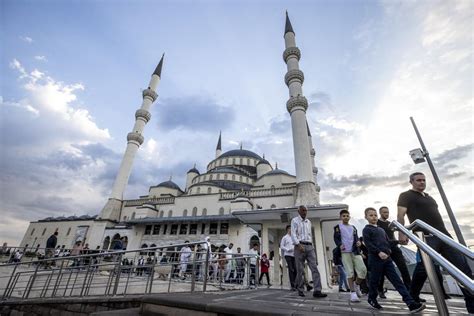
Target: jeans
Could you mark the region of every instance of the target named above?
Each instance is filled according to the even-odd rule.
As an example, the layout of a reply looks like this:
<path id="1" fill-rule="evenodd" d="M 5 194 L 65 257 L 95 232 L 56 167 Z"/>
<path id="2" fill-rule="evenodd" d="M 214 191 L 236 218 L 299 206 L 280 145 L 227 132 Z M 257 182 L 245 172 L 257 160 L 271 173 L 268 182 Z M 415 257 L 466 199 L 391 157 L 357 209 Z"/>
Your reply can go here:
<path id="1" fill-rule="evenodd" d="M 398 268 L 402 277 L 403 282 L 406 288 L 410 290 L 411 284 L 411 280 L 409 272 L 402 252 L 399 247 L 395 245 L 395 246 L 391 247 L 392 252 L 390 256 Z M 383 292 L 383 288 L 385 276 L 382 276 L 382 277 L 379 284 L 378 290 L 379 292 Z"/>
<path id="2" fill-rule="evenodd" d="M 426 236 L 426 243 L 437 252 L 439 253 L 450 262 L 465 274 L 472 278 L 472 273 L 470 268 L 464 256 L 460 252 L 444 243 L 438 238 L 434 236 Z M 424 268 L 422 269 L 417 263 L 417 268 L 413 274 L 412 283 L 410 291 L 414 297 L 418 297 L 427 277 L 426 272 Z M 466 306 L 468 313 L 474 313 L 474 297 L 468 290 L 461 288 L 461 290 L 464 296 Z"/>
<path id="3" fill-rule="evenodd" d="M 368 263 L 371 271 L 370 275 L 369 292 L 368 297 L 369 301 L 374 301 L 377 299 L 378 291 L 378 286 L 381 278 L 385 275 L 402 297 L 403 301 L 409 306 L 415 302 L 409 293 L 407 289 L 396 272 L 392 259 L 390 257 L 386 260 L 382 260 L 378 255 L 369 254 L 369 258 Z"/>
<path id="4" fill-rule="evenodd" d="M 345 286 L 346 290 L 348 290 L 350 289 L 348 283 L 346 274 L 343 266 L 341 265 L 337 265 L 337 267 L 339 275 L 339 279 L 338 283 L 339 285 L 339 289 L 343 289 L 343 285 Z"/>
<path id="5" fill-rule="evenodd" d="M 296 269 L 295 260 L 293 256 L 285 256 L 285 259 L 287 263 L 288 268 L 288 272 L 291 288 L 295 288 L 296 273 Z"/>

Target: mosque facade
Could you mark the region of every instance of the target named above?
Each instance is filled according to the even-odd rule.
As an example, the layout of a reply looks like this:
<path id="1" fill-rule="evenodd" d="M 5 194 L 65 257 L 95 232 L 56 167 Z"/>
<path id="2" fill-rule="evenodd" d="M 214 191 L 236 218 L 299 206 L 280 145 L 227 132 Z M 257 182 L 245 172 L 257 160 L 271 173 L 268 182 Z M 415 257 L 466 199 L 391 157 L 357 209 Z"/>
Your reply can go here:
<path id="1" fill-rule="evenodd" d="M 158 96 L 156 91 L 161 78 L 163 63 L 162 57 L 142 95 L 143 99 L 142 106 L 135 112 L 135 123 L 132 130 L 127 136 L 127 146 L 108 201 L 98 215 L 90 216 L 51 217 L 31 222 L 20 245 L 22 247 L 45 247 L 47 238 L 58 230 L 58 244 L 70 248 L 78 239 L 92 248 L 109 249 L 116 238 L 123 238 L 126 249 L 134 249 L 170 245 L 190 241 L 202 241 L 208 235 L 212 244 L 218 245 L 232 243 L 244 252 L 257 242 L 261 245 L 261 252 L 273 255 L 272 275 L 275 281 L 279 280 L 281 273 L 285 280 L 287 274 L 280 270 L 279 240 L 285 235 L 285 227 L 297 213 L 297 206 L 302 204 L 308 207 L 308 218 L 312 220 L 317 255 L 322 280 L 328 280 L 331 273 L 332 227 L 334 221 L 338 219 L 339 210 L 348 207 L 342 204 L 321 205 L 319 199 L 319 187 L 317 181 L 317 168 L 315 164 L 315 151 L 306 117 L 308 102 L 302 93 L 304 74 L 299 68 L 301 53 L 296 44 L 294 31 L 287 14 L 284 34 L 285 46 L 283 58 L 288 70 L 284 78 L 289 90 L 289 100 L 285 103 L 291 119 L 296 176 L 273 166 L 263 157 L 252 151 L 241 148 L 222 151 L 222 134 L 218 139 L 214 159 L 208 163 L 205 169 L 200 171 L 195 166 L 186 173 L 186 186 L 182 188 L 170 179 L 150 187 L 148 193 L 135 199 L 124 199 L 123 194 L 129 179 L 135 155 L 144 140 L 143 130 L 151 118 L 150 108 Z"/>

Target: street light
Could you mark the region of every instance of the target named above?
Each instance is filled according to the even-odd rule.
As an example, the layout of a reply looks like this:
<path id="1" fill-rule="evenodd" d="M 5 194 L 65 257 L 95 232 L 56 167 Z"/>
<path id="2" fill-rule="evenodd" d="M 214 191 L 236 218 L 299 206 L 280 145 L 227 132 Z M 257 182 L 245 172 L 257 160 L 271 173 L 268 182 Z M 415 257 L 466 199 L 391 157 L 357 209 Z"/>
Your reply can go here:
<path id="1" fill-rule="evenodd" d="M 433 164 L 430 158 L 429 153 L 425 146 L 420 134 L 414 121 L 413 117 L 410 117 L 413 126 L 421 146 L 421 149 L 414 149 L 409 152 L 410 155 L 415 164 L 421 163 L 425 161 L 425 157 L 428 164 L 445 206 L 449 217 L 458 240 L 462 245 L 467 246 L 463 236 L 445 193 L 435 169 Z"/>

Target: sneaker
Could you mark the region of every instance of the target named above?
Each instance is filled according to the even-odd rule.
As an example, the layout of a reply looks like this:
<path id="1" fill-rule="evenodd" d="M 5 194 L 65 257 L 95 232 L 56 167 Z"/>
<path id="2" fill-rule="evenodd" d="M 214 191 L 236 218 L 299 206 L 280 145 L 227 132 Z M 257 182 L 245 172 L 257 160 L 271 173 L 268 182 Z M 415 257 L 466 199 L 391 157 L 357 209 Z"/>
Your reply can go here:
<path id="1" fill-rule="evenodd" d="M 415 302 L 421 303 L 425 303 L 426 301 L 427 300 L 419 297 L 414 297 L 412 298 L 416 301 Z"/>
<path id="2" fill-rule="evenodd" d="M 426 305 L 422 303 L 414 302 L 408 306 L 410 311 L 410 313 L 416 313 L 426 308 Z"/>
<path id="3" fill-rule="evenodd" d="M 339 292 L 342 292 L 340 293 L 345 292 L 343 293 L 348 292 L 350 291 L 342 288 L 339 288 Z"/>
<path id="4" fill-rule="evenodd" d="M 356 284 L 354 284 L 355 292 L 360 299 L 362 296 L 361 290 L 360 289 L 360 285 Z"/>
<path id="5" fill-rule="evenodd" d="M 360 300 L 356 292 L 351 292 L 351 294 L 350 301 L 353 302 L 360 302 Z"/>
<path id="6" fill-rule="evenodd" d="M 321 292 L 321 291 L 317 291 L 313 293 L 313 297 L 316 298 L 322 298 L 327 297 L 327 294 Z"/>
<path id="7" fill-rule="evenodd" d="M 383 291 L 379 291 L 378 294 L 379 298 L 384 299 L 386 299 L 387 298 L 384 293 Z"/>
<path id="8" fill-rule="evenodd" d="M 369 305 L 373 308 L 377 310 L 380 310 L 384 308 L 375 300 L 368 300 Z"/>

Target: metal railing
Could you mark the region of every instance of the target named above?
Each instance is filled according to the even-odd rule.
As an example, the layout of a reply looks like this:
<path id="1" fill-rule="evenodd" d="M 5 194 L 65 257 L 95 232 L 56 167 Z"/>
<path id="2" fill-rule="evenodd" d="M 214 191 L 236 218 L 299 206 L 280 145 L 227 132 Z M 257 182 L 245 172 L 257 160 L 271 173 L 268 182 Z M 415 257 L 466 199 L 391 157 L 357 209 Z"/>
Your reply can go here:
<path id="1" fill-rule="evenodd" d="M 416 228 L 420 228 L 438 238 L 451 247 L 457 250 L 470 259 L 474 259 L 474 252 L 426 223 L 420 220 L 416 220 L 406 227 L 394 220 L 390 225 L 390 228 L 397 230 L 405 235 L 419 248 L 428 277 L 438 311 L 439 315 L 449 315 L 449 313 L 441 286 L 436 275 L 432 261 L 436 262 L 450 274 L 460 285 L 471 293 L 474 293 L 474 280 L 469 276 L 464 273 L 446 259 L 439 253 L 429 246 L 426 242 L 425 235 L 422 233 L 420 238 L 410 231 Z"/>
<path id="2" fill-rule="evenodd" d="M 255 255 L 249 254 L 232 254 L 208 251 L 204 249 L 198 250 L 199 245 L 207 246 L 206 242 L 189 243 L 122 251 L 98 252 L 88 250 L 87 253 L 76 256 L 58 257 L 12 263 L 0 264 L 0 293 L 2 300 L 15 299 L 96 296 L 110 296 L 132 294 L 144 294 L 170 292 L 187 292 L 229 289 L 244 289 L 257 287 L 258 281 L 258 269 L 250 263 L 256 261 Z M 185 260 L 180 258 L 181 252 L 175 249 L 185 246 L 195 248 L 188 252 L 189 258 Z M 159 260 L 155 253 L 162 253 Z"/>

